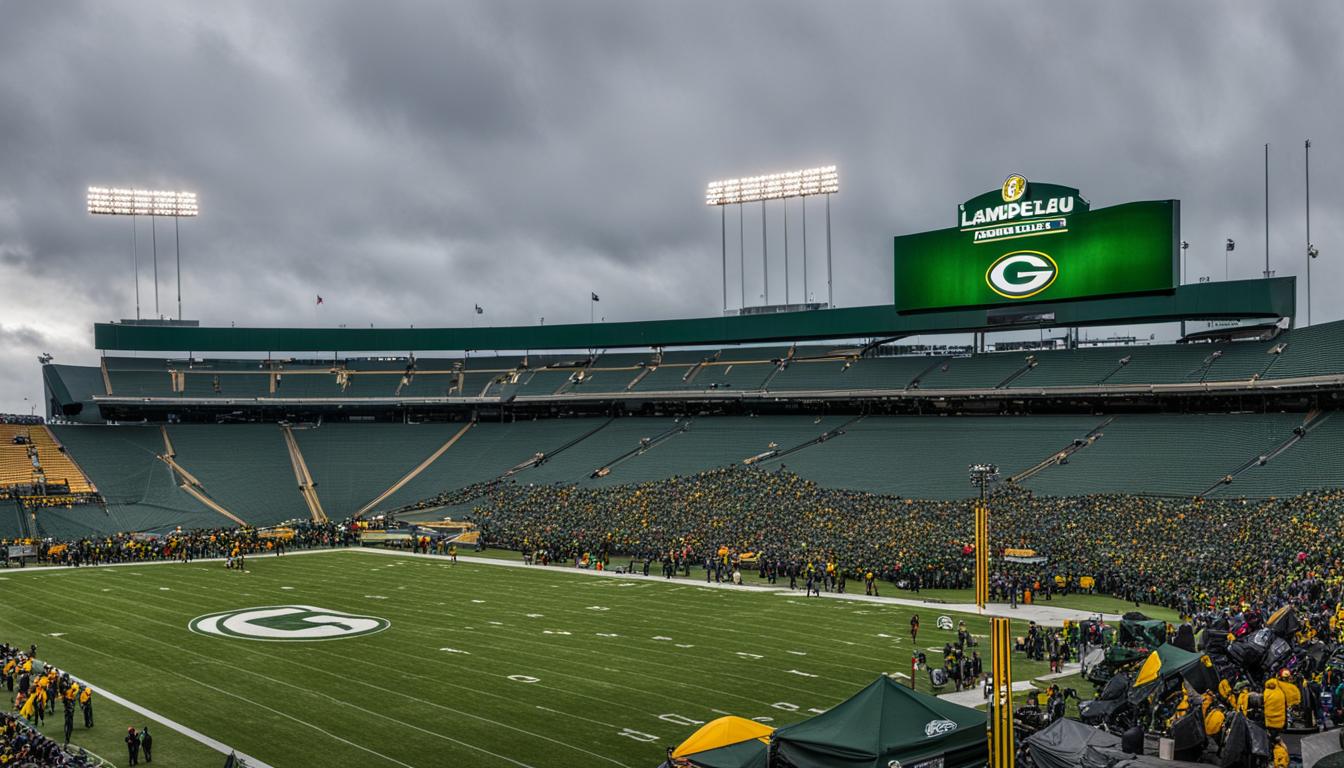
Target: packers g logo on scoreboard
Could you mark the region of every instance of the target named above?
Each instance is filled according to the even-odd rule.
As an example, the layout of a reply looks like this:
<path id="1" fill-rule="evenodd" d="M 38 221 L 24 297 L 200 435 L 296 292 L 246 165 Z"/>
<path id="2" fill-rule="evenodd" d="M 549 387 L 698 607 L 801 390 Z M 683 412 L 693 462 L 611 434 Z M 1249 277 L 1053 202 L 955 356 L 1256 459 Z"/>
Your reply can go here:
<path id="1" fill-rule="evenodd" d="M 1008 299 L 1022 299 L 1037 295 L 1046 289 L 1055 281 L 1059 271 L 1058 265 L 1049 255 L 1040 251 L 1023 250 L 1003 254 L 990 265 L 985 274 L 986 282 L 995 293 Z"/>
<path id="2" fill-rule="evenodd" d="M 1027 186 L 1027 180 L 1020 174 L 1013 174 L 1008 177 L 1003 184 L 1001 190 L 1002 199 L 1006 203 L 1016 202 L 1025 194 Z"/>
<path id="3" fill-rule="evenodd" d="M 192 632 L 230 638 L 269 641 L 314 641 L 343 639 L 373 634 L 388 628 L 391 622 L 383 618 L 353 614 L 305 605 L 287 605 L 239 609 L 204 615 L 194 619 L 188 624 Z"/>

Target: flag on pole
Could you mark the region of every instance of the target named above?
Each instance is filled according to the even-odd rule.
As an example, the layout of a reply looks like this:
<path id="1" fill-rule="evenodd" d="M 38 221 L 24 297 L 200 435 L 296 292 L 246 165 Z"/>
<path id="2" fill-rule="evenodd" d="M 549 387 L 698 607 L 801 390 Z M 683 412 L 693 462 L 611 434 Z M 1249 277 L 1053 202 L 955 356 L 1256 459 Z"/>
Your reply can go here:
<path id="1" fill-rule="evenodd" d="M 591 301 L 596 302 L 600 301 L 600 299 L 598 295 L 594 292 L 595 293 L 591 293 Z"/>
<path id="2" fill-rule="evenodd" d="M 316 305 L 320 305 L 324 303 L 324 298 L 317 294 L 316 299 Z"/>
<path id="3" fill-rule="evenodd" d="M 479 304 L 476 304 L 475 306 L 474 304 L 475 312 L 477 315 L 483 314 L 483 309 Z"/>

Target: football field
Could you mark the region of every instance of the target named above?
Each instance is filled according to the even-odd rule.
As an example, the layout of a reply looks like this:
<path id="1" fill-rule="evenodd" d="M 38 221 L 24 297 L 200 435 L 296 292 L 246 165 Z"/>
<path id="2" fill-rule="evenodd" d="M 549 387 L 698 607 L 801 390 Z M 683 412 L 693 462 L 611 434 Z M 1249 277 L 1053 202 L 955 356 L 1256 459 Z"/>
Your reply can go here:
<path id="1" fill-rule="evenodd" d="M 561 568 L 522 567 L 352 550 L 250 559 L 247 573 L 230 572 L 217 562 L 148 564 L 60 570 L 0 570 L 0 587 L 20 609 L 0 615 L 3 640 L 25 647 L 36 642 L 40 658 L 127 700 L 278 768 L 282 766 L 654 766 L 699 724 L 726 713 L 790 724 L 838 703 L 883 673 L 910 673 L 910 614 L 922 617 L 919 645 L 934 664 L 956 632 L 937 629 L 938 606 L 917 609 L 862 601 L 819 599 L 746 587 L 710 588 L 694 578 L 596 577 Z M 96 729 L 77 728 L 74 741 L 123 766 L 125 727 L 149 721 L 102 700 Z M 155 765 L 217 765 L 224 758 L 165 727 L 155 726 Z M 1017 656 L 1013 676 L 1020 681 L 1048 671 Z M 983 637 L 988 621 L 972 615 L 949 614 Z"/>

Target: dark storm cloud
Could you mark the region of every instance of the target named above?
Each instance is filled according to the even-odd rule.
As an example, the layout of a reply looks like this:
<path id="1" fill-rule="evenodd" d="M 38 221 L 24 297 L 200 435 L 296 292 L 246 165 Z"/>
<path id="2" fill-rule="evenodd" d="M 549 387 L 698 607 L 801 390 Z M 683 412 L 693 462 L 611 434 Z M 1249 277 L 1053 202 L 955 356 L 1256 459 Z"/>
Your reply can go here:
<path id="1" fill-rule="evenodd" d="M 648 3 L 605 2 L 108 4 L 8 3 L 0 33 L 0 328 L 0 411 L 41 391 L 34 355 L 48 350 L 65 362 L 91 361 L 89 323 L 134 314 L 129 221 L 83 214 L 83 189 L 92 183 L 191 188 L 201 193 L 202 217 L 182 224 L 185 312 L 210 324 L 468 325 L 479 302 L 491 324 L 586 321 L 589 290 L 602 295 L 599 313 L 613 319 L 706 315 L 720 309 L 718 212 L 701 204 L 710 179 L 834 162 L 842 169 L 842 192 L 833 202 L 837 301 L 845 307 L 891 300 L 891 235 L 952 224 L 957 202 L 998 184 L 1008 172 L 1079 186 L 1097 207 L 1134 199 L 1181 198 L 1190 277 L 1223 277 L 1223 238 L 1237 238 L 1231 277 L 1254 277 L 1263 266 L 1262 144 L 1271 142 L 1271 252 L 1280 275 L 1302 268 L 1302 138 L 1313 136 L 1313 236 L 1325 256 L 1313 268 L 1316 322 L 1344 315 L 1332 295 L 1342 276 L 1340 104 L 1344 7 L 1334 3 Z M 176 310 L 170 224 L 159 222 L 160 311 Z M 745 231 L 748 301 L 761 295 L 759 210 L 751 209 Z M 824 297 L 823 233 L 816 205 L 809 209 L 809 289 Z M 771 298 L 783 295 L 781 207 L 770 208 Z M 153 314 L 149 226 L 140 221 L 141 307 Z M 790 207 L 793 300 L 801 297 L 799 204 Z M 732 247 L 729 300 L 741 292 Z"/>

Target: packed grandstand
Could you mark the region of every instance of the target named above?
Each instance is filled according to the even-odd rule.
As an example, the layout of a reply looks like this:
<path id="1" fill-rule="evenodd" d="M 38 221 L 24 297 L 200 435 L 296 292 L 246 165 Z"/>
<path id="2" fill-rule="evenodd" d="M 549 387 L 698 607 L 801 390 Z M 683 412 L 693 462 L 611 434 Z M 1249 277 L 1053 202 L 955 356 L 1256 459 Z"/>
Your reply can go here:
<path id="1" fill-rule="evenodd" d="M 46 365 L 50 424 L 0 424 L 0 477 L 6 497 L 0 537 L 73 539 L 117 533 L 369 518 L 388 512 L 420 522 L 450 516 L 479 520 L 487 541 L 520 549 L 540 543 L 644 557 L 689 543 L 793 557 L 804 547 L 825 549 L 855 571 L 874 569 L 893 582 L 920 578 L 966 587 L 971 562 L 960 549 L 969 540 L 966 465 L 993 460 L 1002 471 L 994 546 L 1032 548 L 1048 559 L 1052 572 L 1095 576 L 1106 591 L 1175 605 L 1214 594 L 1225 603 L 1273 584 L 1175 555 L 1144 563 L 1120 540 L 1138 529 L 1174 547 L 1196 538 L 1218 553 L 1228 519 L 1283 527 L 1271 547 L 1291 554 L 1337 536 L 1344 421 L 1333 410 L 1344 387 L 1344 321 L 1298 330 L 1262 329 L 1245 339 L 983 352 L 952 346 L 794 345 L 448 358 L 234 359 L 105 356 L 97 367 Z M 1329 563 L 1336 553 L 1316 550 L 1312 556 Z"/>

